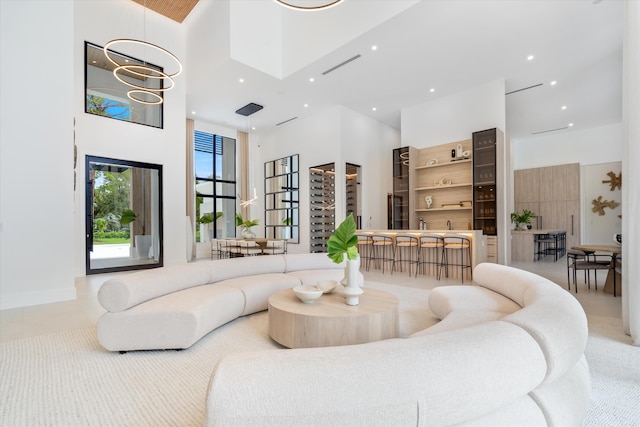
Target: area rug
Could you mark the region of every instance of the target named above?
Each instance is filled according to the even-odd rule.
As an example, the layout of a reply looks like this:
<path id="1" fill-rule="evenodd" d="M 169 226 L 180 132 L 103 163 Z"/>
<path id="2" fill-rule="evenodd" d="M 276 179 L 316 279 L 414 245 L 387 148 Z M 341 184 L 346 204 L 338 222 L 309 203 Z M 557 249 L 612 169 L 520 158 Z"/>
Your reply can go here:
<path id="1" fill-rule="evenodd" d="M 190 348 L 180 351 L 140 351 L 123 354 L 107 352 L 98 344 L 94 328 L 47 335 L 0 344 L 0 426 L 202 426 L 204 421 L 205 396 L 212 371 L 218 360 L 230 352 L 282 348 L 268 337 L 267 311 L 250 316 L 239 318 L 213 331 Z M 367 282 L 367 286 L 392 292 L 400 299 L 400 335 L 405 336 L 434 324 L 436 320 L 427 305 L 427 290 Z"/>

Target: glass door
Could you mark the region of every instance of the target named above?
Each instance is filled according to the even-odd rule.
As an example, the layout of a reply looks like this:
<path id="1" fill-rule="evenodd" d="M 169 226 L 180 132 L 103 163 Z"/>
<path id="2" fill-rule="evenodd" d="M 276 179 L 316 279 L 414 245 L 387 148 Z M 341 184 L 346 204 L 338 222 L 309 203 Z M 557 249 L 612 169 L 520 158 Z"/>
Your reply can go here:
<path id="1" fill-rule="evenodd" d="M 163 266 L 162 229 L 162 166 L 158 165 L 99 157 L 86 156 L 86 274 L 91 274 L 159 267 Z"/>

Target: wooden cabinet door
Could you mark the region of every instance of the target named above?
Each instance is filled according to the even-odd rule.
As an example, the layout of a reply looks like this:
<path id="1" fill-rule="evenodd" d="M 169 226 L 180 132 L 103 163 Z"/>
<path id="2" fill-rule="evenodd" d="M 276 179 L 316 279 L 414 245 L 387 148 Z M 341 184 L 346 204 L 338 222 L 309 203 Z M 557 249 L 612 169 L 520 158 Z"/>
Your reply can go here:
<path id="1" fill-rule="evenodd" d="M 565 230 L 567 229 L 565 210 L 565 201 L 551 201 L 549 202 L 540 202 L 539 206 L 538 221 L 540 228 L 546 229 Z"/>
<path id="2" fill-rule="evenodd" d="M 540 183 L 539 185 L 540 176 L 538 167 L 532 169 L 514 170 L 514 200 L 515 204 L 523 203 L 538 202 L 539 200 L 539 191 Z"/>
<path id="3" fill-rule="evenodd" d="M 565 200 L 569 201 L 573 201 L 580 200 L 581 196 L 580 195 L 581 188 L 580 183 L 580 163 L 566 164 L 566 189 Z"/>
<path id="4" fill-rule="evenodd" d="M 539 171 L 539 201 L 543 202 L 548 201 L 552 201 L 556 200 L 555 195 L 555 186 L 560 184 L 555 184 L 553 177 L 554 166 L 547 167 L 537 168 Z M 545 224 L 544 228 L 548 228 Z"/>
<path id="5" fill-rule="evenodd" d="M 571 200 L 565 202 L 565 206 L 567 230 L 567 240 L 566 244 L 567 248 L 570 248 L 581 243 L 580 233 L 581 231 L 581 218 L 580 214 L 581 210 L 579 200 Z"/>
<path id="6" fill-rule="evenodd" d="M 566 165 L 557 165 L 552 167 L 552 186 L 550 198 L 551 201 L 563 201 L 567 200 L 566 196 L 567 190 L 567 169 Z"/>

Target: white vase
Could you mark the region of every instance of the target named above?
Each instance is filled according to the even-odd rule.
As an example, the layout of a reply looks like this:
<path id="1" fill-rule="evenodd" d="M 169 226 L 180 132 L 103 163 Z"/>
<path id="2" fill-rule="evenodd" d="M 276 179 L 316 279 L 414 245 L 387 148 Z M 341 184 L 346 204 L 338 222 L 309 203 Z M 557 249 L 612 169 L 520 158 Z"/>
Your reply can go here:
<path id="1" fill-rule="evenodd" d="M 359 254 L 355 260 L 346 259 L 346 264 L 345 273 L 346 283 L 344 291 L 346 301 L 346 305 L 355 306 L 359 304 L 359 297 L 363 292 L 359 284 L 360 257 Z"/>
<path id="2" fill-rule="evenodd" d="M 241 234 L 242 235 L 244 239 L 255 239 L 256 237 L 255 233 L 250 230 L 252 229 L 242 229 Z"/>
<path id="3" fill-rule="evenodd" d="M 134 239 L 135 239 L 136 254 L 137 258 L 141 259 L 145 259 L 149 258 L 149 254 L 151 246 L 151 235 L 135 235 Z"/>

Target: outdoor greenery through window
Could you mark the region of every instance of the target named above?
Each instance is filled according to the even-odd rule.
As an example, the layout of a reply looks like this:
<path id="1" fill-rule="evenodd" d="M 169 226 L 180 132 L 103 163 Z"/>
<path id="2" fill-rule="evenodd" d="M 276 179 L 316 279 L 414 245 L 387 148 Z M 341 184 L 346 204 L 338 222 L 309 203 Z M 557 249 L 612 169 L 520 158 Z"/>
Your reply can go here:
<path id="1" fill-rule="evenodd" d="M 211 134 L 195 130 L 194 135 L 194 158 L 196 201 L 196 242 L 207 242 L 217 238 L 235 237 L 236 233 L 235 219 L 236 207 L 236 139 Z"/>
<path id="2" fill-rule="evenodd" d="M 91 156 L 86 157 L 86 212 L 87 216 L 86 231 L 86 262 L 87 274 L 155 267 L 162 266 L 162 166 L 139 162 Z"/>

